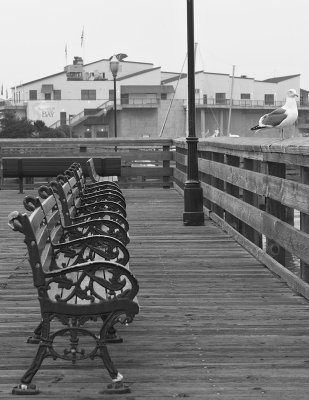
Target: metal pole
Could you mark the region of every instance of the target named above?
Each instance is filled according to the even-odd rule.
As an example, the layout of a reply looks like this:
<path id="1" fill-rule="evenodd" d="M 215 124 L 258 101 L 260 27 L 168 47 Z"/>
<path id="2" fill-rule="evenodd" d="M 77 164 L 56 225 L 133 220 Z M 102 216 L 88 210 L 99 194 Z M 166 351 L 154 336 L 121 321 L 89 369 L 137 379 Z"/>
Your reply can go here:
<path id="1" fill-rule="evenodd" d="M 116 77 L 114 74 L 114 124 L 115 138 L 117 138 L 117 114 L 116 116 L 117 108 L 116 91 Z"/>
<path id="2" fill-rule="evenodd" d="M 227 132 L 227 136 L 229 136 L 230 132 L 231 115 L 233 102 L 233 93 L 234 81 L 235 69 L 235 65 L 233 65 L 232 76 L 231 88 L 230 101 L 229 109 L 228 122 Z"/>
<path id="3" fill-rule="evenodd" d="M 113 75 L 114 79 L 114 126 L 115 138 L 117 138 L 117 106 L 116 89 L 116 75 Z M 117 152 L 117 144 L 115 147 L 115 152 Z"/>
<path id="4" fill-rule="evenodd" d="M 187 37 L 188 59 L 188 136 L 186 140 L 188 148 L 188 157 L 187 178 L 184 189 L 184 208 L 183 219 L 184 225 L 204 225 L 203 199 L 203 192 L 198 179 L 198 158 L 197 149 L 198 139 L 195 134 L 195 67 L 194 62 L 195 56 L 194 33 L 194 0 L 187 0 Z"/>

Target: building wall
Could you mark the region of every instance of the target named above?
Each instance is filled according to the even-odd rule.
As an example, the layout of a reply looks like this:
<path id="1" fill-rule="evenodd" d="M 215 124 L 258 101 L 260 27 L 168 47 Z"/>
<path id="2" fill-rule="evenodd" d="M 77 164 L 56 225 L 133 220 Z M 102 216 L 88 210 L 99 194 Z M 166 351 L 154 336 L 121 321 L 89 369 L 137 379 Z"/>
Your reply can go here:
<path id="1" fill-rule="evenodd" d="M 138 109 L 123 109 L 118 112 L 117 119 L 118 136 L 123 138 L 136 137 L 134 138 L 150 137 L 152 138 L 157 136 L 158 129 L 157 110 L 156 108 L 142 108 Z M 114 130 L 112 126 L 113 132 Z"/>
<path id="2" fill-rule="evenodd" d="M 181 100 L 174 99 L 171 107 L 169 111 L 171 100 L 161 100 L 159 109 L 158 110 L 158 131 L 157 135 L 161 134 L 161 138 L 171 138 L 184 137 L 186 134 L 186 118 L 184 106 L 183 101 Z"/>
<path id="3" fill-rule="evenodd" d="M 102 60 L 88 65 L 84 65 L 84 72 L 90 72 L 95 71 L 104 72 L 106 80 L 76 80 L 78 81 L 67 80 L 66 71 L 57 74 L 24 84 L 18 87 L 15 96 L 19 103 L 27 102 L 27 118 L 34 120 L 40 119 L 44 121 L 47 126 L 49 126 L 60 120 L 60 112 L 67 112 L 67 117 L 78 114 L 86 108 L 97 108 L 109 100 L 109 91 L 113 89 L 113 78 L 109 68 L 109 60 Z M 120 99 L 120 85 L 135 84 L 160 84 L 160 69 L 158 69 L 117 82 L 117 99 Z M 153 64 L 147 63 L 121 62 L 117 78 L 121 77 L 152 68 Z M 45 85 L 53 85 L 53 90 L 61 90 L 61 100 L 53 100 L 53 93 L 52 100 L 45 100 L 45 94 L 41 92 L 43 83 Z M 81 100 L 81 90 L 96 90 L 96 100 Z M 37 100 L 30 100 L 29 97 L 30 90 L 37 90 Z"/>
<path id="4" fill-rule="evenodd" d="M 265 101 L 265 94 L 274 94 L 275 101 L 284 101 L 288 90 L 294 88 L 299 94 L 300 88 L 300 76 L 278 82 L 277 83 L 257 81 L 252 78 L 242 77 L 234 77 L 233 95 L 233 99 L 240 100 L 242 93 L 250 93 L 251 100 Z M 231 94 L 232 76 L 225 74 L 219 74 L 203 72 L 200 72 L 195 74 L 195 89 L 200 92 L 196 94 L 196 99 L 198 98 L 203 99 L 203 95 L 206 94 L 209 99 L 214 99 L 217 93 L 226 93 L 226 98 L 229 99 Z M 187 99 L 188 83 L 187 78 L 182 78 L 179 81 L 175 96 L 178 99 Z M 170 83 L 176 90 L 177 80 Z"/>

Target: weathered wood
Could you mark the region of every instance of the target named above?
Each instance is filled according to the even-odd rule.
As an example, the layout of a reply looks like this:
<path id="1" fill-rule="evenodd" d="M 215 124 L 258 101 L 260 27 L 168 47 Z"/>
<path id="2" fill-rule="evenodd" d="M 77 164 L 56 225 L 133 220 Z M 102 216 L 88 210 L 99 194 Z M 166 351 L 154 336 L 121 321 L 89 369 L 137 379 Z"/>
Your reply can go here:
<path id="1" fill-rule="evenodd" d="M 122 359 L 123 345 L 110 345 L 109 348 L 120 369 L 126 371 L 126 379 L 131 385 L 132 395 L 108 395 L 111 400 L 125 399 L 148 400 L 187 398 L 197 400 L 213 399 L 236 400 L 308 400 L 308 360 L 306 349 L 309 343 L 309 338 L 306 331 L 309 319 L 307 301 L 298 296 L 210 220 L 206 220 L 204 227 L 183 227 L 182 222 L 183 199 L 173 190 L 146 189 L 142 190 L 124 190 L 127 203 L 131 236 L 131 266 L 139 280 L 141 313 L 129 329 L 121 329 L 129 358 Z M 11 256 L 0 259 L 1 267 L 9 268 L 6 260 L 11 259 L 11 279 L 6 279 L 7 287 L 0 291 L 1 308 L 0 315 L 0 344 L 1 348 L 0 367 L 0 398 L 11 399 L 11 389 L 31 359 L 34 347 L 23 342 L 38 318 L 38 309 L 26 262 L 15 271 L 16 262 L 21 261 L 13 250 Z M 94 400 L 107 397 L 99 393 L 107 381 L 100 362 L 84 361 L 82 368 L 69 366 L 64 362 L 46 361 L 36 380 L 42 391 L 37 398 L 44 400 L 58 399 L 69 400 Z M 22 196 L 13 191 L 0 191 L 1 209 L 1 249 L 8 245 L 5 215 L 21 203 Z"/>
<path id="2" fill-rule="evenodd" d="M 305 232 L 309 234 L 309 217 L 308 213 L 302 213 L 301 211 L 300 216 L 300 229 Z M 304 262 L 301 259 L 300 264 L 300 275 L 302 279 L 306 282 L 309 282 L 309 264 Z M 309 185 L 309 167 L 301 167 L 300 176 L 301 180 L 304 184 Z"/>
<path id="3" fill-rule="evenodd" d="M 228 177 L 224 176 L 225 184 L 225 192 L 237 198 L 239 198 L 239 187 L 228 182 L 227 178 Z M 239 219 L 226 211 L 225 214 L 225 221 L 235 229 L 240 232 L 240 227 L 241 223 Z M 239 168 L 240 164 L 240 158 L 235 156 L 227 155 L 226 158 L 226 164 L 229 165 Z M 221 164 L 219 166 L 221 169 Z"/>
<path id="4" fill-rule="evenodd" d="M 257 245 L 257 246 L 262 247 L 262 235 L 251 227 L 251 226 L 244 224 L 243 225 L 243 235 L 249 240 Z M 255 207 L 259 207 L 259 205 L 258 196 L 254 193 L 248 190 L 243 190 L 243 201 L 247 202 Z M 243 168 L 247 170 L 253 170 L 257 168 L 256 161 L 257 160 L 245 159 L 243 161 Z"/>
<path id="5" fill-rule="evenodd" d="M 275 241 L 291 253 L 309 263 L 309 253 L 308 244 L 309 234 L 302 232 L 277 218 L 257 208 L 243 202 L 230 195 L 226 194 L 211 186 L 204 183 L 201 183 L 206 197 L 240 219 L 247 224 L 251 226 L 258 232 Z"/>
<path id="6" fill-rule="evenodd" d="M 287 206 L 292 207 L 304 213 L 309 213 L 309 185 L 283 179 L 278 177 L 267 175 L 246 169 L 245 170 L 235 167 L 209 161 L 204 159 L 199 159 L 200 172 L 207 172 L 219 179 L 222 179 L 229 183 L 261 196 L 265 196 L 278 201 Z"/>

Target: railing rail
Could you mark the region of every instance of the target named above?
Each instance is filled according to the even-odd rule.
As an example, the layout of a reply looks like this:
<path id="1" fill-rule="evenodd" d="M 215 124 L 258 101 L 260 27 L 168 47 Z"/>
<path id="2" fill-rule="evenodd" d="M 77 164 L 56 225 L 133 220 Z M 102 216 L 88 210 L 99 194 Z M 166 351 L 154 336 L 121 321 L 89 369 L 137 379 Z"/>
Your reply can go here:
<path id="1" fill-rule="evenodd" d="M 157 187 L 170 188 L 172 185 L 174 151 L 173 153 L 173 141 L 170 139 L 82 139 L 69 138 L 65 139 L 29 139 L 25 140 L 15 139 L 0 139 L 0 187 L 4 188 L 18 186 L 18 180 L 7 180 L 1 166 L 3 157 L 18 157 L 22 158 L 27 157 L 76 157 L 77 162 L 79 157 L 101 157 L 114 155 L 121 157 L 122 163 L 120 182 L 123 187 Z M 117 153 L 114 151 L 117 147 Z"/>
<path id="2" fill-rule="evenodd" d="M 267 101 L 263 100 L 241 99 L 232 99 L 232 107 L 249 108 L 275 108 L 280 107 L 284 105 L 285 101 Z M 228 98 L 222 99 L 211 98 L 207 97 L 207 99 L 199 98 L 195 99 L 195 104 L 200 107 L 203 106 L 208 107 L 206 106 L 211 106 L 226 107 L 231 105 L 231 99 Z M 302 107 L 309 108 L 309 102 L 300 101 L 297 106 Z M 184 100 L 184 104 L 186 104 L 187 100 Z"/>
<path id="3" fill-rule="evenodd" d="M 295 138 L 283 141 L 277 139 L 227 138 L 215 138 L 200 141 L 198 149 L 199 153 L 199 173 L 204 199 L 205 210 L 208 216 L 229 233 L 261 261 L 293 287 L 309 299 L 309 217 L 309 143 L 307 138 Z M 185 183 L 187 170 L 187 151 L 185 141 L 179 139 L 176 143 L 176 164 L 174 179 L 176 187 L 182 191 Z"/>

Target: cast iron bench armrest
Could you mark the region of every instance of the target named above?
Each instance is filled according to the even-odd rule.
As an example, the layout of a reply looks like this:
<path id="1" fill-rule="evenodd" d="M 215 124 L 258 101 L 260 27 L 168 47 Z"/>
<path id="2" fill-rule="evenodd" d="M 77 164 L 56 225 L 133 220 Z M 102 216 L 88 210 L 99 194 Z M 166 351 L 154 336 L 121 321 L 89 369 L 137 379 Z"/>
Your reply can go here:
<path id="1" fill-rule="evenodd" d="M 93 219 L 85 221 L 80 222 L 67 226 L 62 226 L 63 232 L 63 240 L 78 238 L 86 236 L 95 235 L 109 235 L 121 241 L 124 245 L 128 244 L 130 240 L 127 233 L 123 227 L 118 223 L 114 221 L 105 219 Z"/>
<path id="2" fill-rule="evenodd" d="M 127 233 L 128 233 L 129 229 L 129 224 L 125 217 L 124 217 L 118 213 L 113 211 L 103 210 L 105 211 L 96 211 L 92 213 L 74 217 L 71 217 L 72 221 L 72 222 L 77 223 L 86 221 L 90 221 L 93 219 L 105 219 L 109 220 L 109 219 L 116 222 L 124 228 Z"/>
<path id="3" fill-rule="evenodd" d="M 117 212 L 121 215 L 126 218 L 127 214 L 126 215 L 126 211 L 120 204 L 110 201 L 102 201 L 94 203 L 85 205 L 81 205 L 75 208 L 78 214 L 78 215 L 83 214 L 93 213 L 99 211 L 112 211 Z"/>
<path id="4" fill-rule="evenodd" d="M 113 201 L 118 201 L 118 199 L 121 199 L 124 204 L 123 206 L 125 207 L 125 199 L 123 195 L 119 192 L 115 190 L 109 188 L 105 188 L 103 189 L 99 189 L 95 191 L 93 191 L 89 193 L 82 193 L 81 197 L 84 202 L 88 202 L 92 201 L 92 199 L 100 198 L 107 199 Z"/>
<path id="5" fill-rule="evenodd" d="M 99 235 L 94 235 L 92 236 L 84 237 L 60 243 L 52 243 L 54 253 L 56 258 L 62 255 L 67 259 L 71 260 L 72 265 L 84 262 L 91 261 L 98 257 L 103 260 L 111 261 L 115 261 L 123 265 L 127 265 L 129 261 L 129 253 L 126 247 L 118 240 L 109 236 Z"/>
<path id="6" fill-rule="evenodd" d="M 101 191 L 89 196 L 80 196 L 81 205 L 85 205 L 107 201 L 116 202 L 114 203 L 120 204 L 125 210 L 126 206 L 126 205 L 125 201 L 122 196 L 106 191 Z"/>
<path id="7" fill-rule="evenodd" d="M 119 264 L 114 262 L 101 262 L 97 261 L 93 262 L 89 262 L 83 263 L 61 269 L 62 270 L 52 271 L 45 273 L 45 277 L 47 280 L 51 278 L 53 279 L 57 277 L 67 276 L 69 275 L 72 280 L 73 273 L 82 272 L 89 277 L 92 270 L 98 271 L 99 270 L 111 273 L 111 277 L 108 281 L 108 275 L 105 280 L 101 278 L 96 279 L 94 274 L 92 278 L 99 284 L 110 291 L 119 292 L 118 297 L 126 297 L 131 299 L 135 298 L 139 290 L 139 286 L 137 281 L 133 274 L 130 271 Z M 124 280 L 125 279 L 130 282 L 131 286 L 130 290 L 126 289 L 124 292 L 123 290 L 126 286 Z M 77 279 L 82 280 L 81 275 L 76 274 Z M 63 282 L 64 286 L 65 282 Z"/>

